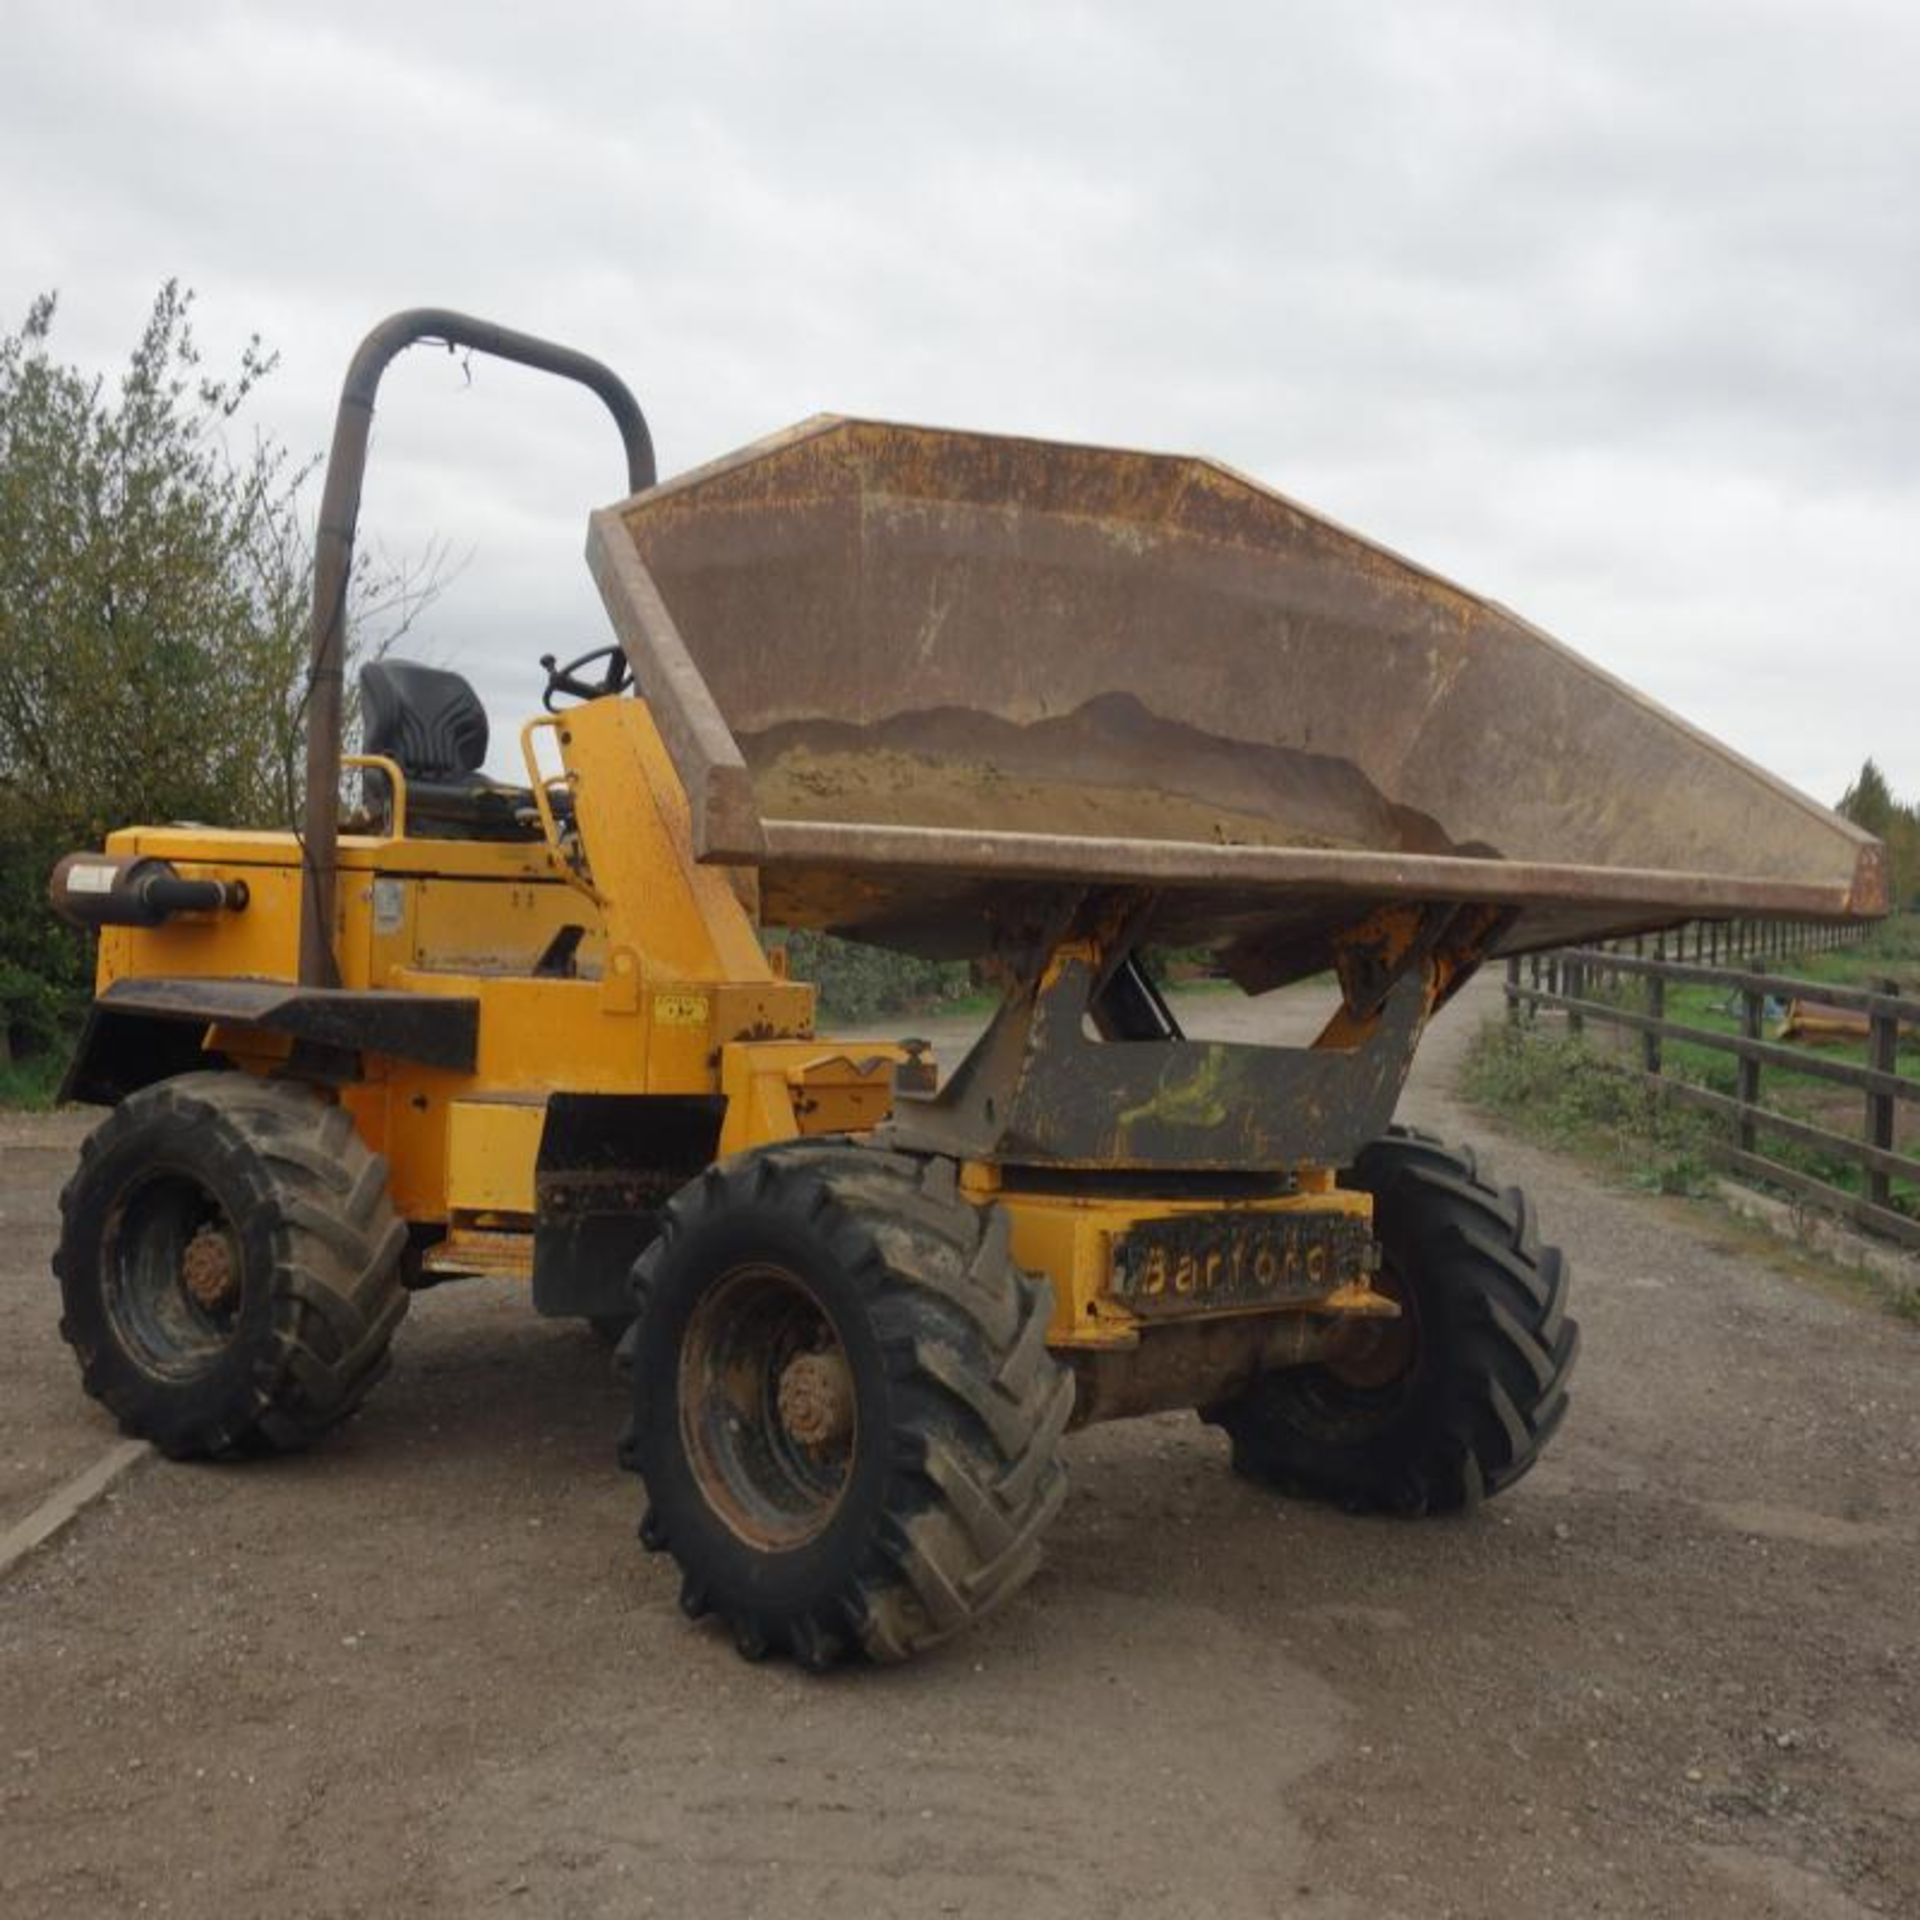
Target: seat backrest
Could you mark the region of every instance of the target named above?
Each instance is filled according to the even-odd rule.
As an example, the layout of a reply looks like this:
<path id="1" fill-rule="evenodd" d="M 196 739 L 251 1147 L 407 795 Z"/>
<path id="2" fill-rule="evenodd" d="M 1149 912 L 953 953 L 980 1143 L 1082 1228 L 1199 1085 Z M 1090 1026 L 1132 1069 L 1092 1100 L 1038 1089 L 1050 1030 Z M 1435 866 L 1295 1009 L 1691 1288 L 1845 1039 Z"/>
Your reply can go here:
<path id="1" fill-rule="evenodd" d="M 469 682 L 460 674 L 414 662 L 389 659 L 365 665 L 359 676 L 365 752 L 392 758 L 408 776 L 431 779 L 474 773 L 485 759 L 490 734 L 485 711 Z"/>

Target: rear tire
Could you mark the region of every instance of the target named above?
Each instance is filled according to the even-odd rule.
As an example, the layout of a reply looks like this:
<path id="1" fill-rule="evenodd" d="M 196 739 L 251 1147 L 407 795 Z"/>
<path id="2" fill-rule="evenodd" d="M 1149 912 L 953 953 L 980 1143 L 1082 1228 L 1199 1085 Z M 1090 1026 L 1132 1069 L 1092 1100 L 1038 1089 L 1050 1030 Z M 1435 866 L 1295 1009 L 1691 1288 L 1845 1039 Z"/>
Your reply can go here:
<path id="1" fill-rule="evenodd" d="M 1350 1510 L 1418 1515 L 1467 1509 L 1514 1484 L 1530 1469 L 1564 1417 L 1579 1340 L 1577 1323 L 1566 1313 L 1569 1274 L 1560 1249 L 1540 1245 L 1530 1204 L 1519 1189 L 1493 1187 L 1470 1151 L 1449 1149 L 1430 1136 L 1397 1127 L 1362 1152 L 1347 1182 L 1373 1194 L 1383 1259 L 1382 1286 L 1402 1299 L 1403 1319 L 1360 1331 L 1347 1361 L 1271 1373 L 1204 1416 L 1230 1435 L 1235 1469 L 1292 1494 L 1332 1501 Z"/>
<path id="2" fill-rule="evenodd" d="M 387 1195 L 385 1161 L 366 1147 L 347 1112 L 304 1086 L 233 1072 L 199 1072 L 156 1083 L 129 1096 L 84 1142 L 78 1169 L 61 1195 L 62 1236 L 53 1261 L 63 1298 L 62 1334 L 78 1356 L 86 1391 L 113 1412 L 123 1430 L 178 1458 L 299 1449 L 352 1413 L 385 1368 L 391 1337 L 409 1302 L 399 1274 L 407 1234 Z"/>
<path id="3" fill-rule="evenodd" d="M 817 1670 L 856 1650 L 878 1661 L 899 1661 L 951 1637 L 1007 1600 L 1037 1568 L 1041 1534 L 1066 1492 L 1057 1448 L 1073 1404 L 1073 1379 L 1046 1350 L 1052 1288 L 1012 1264 L 1005 1215 L 960 1196 L 953 1162 L 808 1142 L 743 1155 L 710 1170 L 667 1205 L 658 1237 L 635 1266 L 634 1418 L 621 1459 L 644 1478 L 648 1496 L 641 1541 L 678 1562 L 687 1615 L 719 1614 L 745 1657 L 783 1651 Z"/>

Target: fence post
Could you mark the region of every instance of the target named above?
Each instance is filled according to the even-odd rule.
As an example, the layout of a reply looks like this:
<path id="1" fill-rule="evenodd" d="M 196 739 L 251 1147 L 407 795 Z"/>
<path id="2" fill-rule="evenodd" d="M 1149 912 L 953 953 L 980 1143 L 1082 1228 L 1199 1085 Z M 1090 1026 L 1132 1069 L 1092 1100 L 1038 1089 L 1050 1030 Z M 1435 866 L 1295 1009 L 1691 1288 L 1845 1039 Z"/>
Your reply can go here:
<path id="1" fill-rule="evenodd" d="M 1665 975 L 1657 971 L 1645 977 L 1645 1002 L 1648 1015 L 1656 1022 L 1664 1020 Z M 1642 1051 L 1643 1067 L 1648 1074 L 1658 1076 L 1662 1070 L 1661 1035 L 1656 1027 L 1650 1027 L 1642 1032 Z M 1657 964 L 1665 959 L 1664 936 L 1656 938 L 1653 958 Z"/>
<path id="2" fill-rule="evenodd" d="M 1516 1026 L 1520 1025 L 1521 957 L 1516 954 L 1508 956 L 1506 963 L 1506 1017 L 1509 1025 Z"/>
<path id="3" fill-rule="evenodd" d="M 1583 963 L 1569 954 L 1566 960 L 1564 974 L 1564 991 L 1571 1000 L 1583 997 L 1586 986 L 1587 970 Z M 1584 1016 L 1578 1008 L 1569 1006 L 1565 1011 L 1566 1029 L 1569 1039 L 1580 1039 L 1584 1030 Z"/>
<path id="4" fill-rule="evenodd" d="M 1869 1019 L 1868 1065 L 1878 1072 L 1893 1074 L 1898 1068 L 1898 1020 L 1895 1012 L 1887 1008 L 1874 1008 Z M 1869 1090 L 1866 1099 L 1866 1138 L 1870 1145 L 1889 1152 L 1894 1146 L 1895 1100 L 1891 1095 Z M 1869 1169 L 1866 1180 L 1867 1197 L 1872 1204 L 1885 1208 L 1891 1205 L 1891 1180 L 1884 1171 Z M 1876 982 L 1876 991 L 1895 996 L 1901 991 L 1899 981 L 1888 979 Z"/>
<path id="5" fill-rule="evenodd" d="M 1759 1104 L 1761 1063 L 1743 1054 L 1738 1061 L 1736 1095 L 1741 1111 L 1737 1120 L 1736 1140 L 1741 1152 L 1752 1153 L 1755 1149 L 1757 1134 L 1749 1113 Z M 1757 1041 L 1762 1037 L 1764 997 L 1757 988 L 1742 988 L 1742 1035 L 1746 1040 Z"/>

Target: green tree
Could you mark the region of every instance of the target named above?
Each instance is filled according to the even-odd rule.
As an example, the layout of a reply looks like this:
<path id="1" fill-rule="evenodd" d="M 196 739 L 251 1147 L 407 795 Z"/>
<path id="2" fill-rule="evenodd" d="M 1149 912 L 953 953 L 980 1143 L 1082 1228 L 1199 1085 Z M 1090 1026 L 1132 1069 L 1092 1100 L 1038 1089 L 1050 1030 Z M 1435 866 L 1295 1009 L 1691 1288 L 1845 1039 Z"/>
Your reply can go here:
<path id="1" fill-rule="evenodd" d="M 1884 775 L 1872 758 L 1868 757 L 1864 762 L 1860 773 L 1843 794 L 1837 809 L 1843 816 L 1872 833 L 1883 836 L 1899 809 Z"/>
<path id="2" fill-rule="evenodd" d="M 303 707 L 311 541 L 300 497 L 313 463 L 298 461 L 269 434 L 242 426 L 243 410 L 276 362 L 255 337 L 225 379 L 206 373 L 190 327 L 191 292 L 164 284 L 117 386 L 59 361 L 49 348 L 57 306 L 52 294 L 35 299 L 20 330 L 0 338 L 0 1054 L 50 1045 L 85 994 L 88 953 L 45 909 L 45 874 L 60 853 L 135 820 L 274 825 L 292 819 Z M 410 570 L 364 560 L 354 582 L 358 628 L 401 630 L 436 589 L 437 561 Z"/>
<path id="3" fill-rule="evenodd" d="M 1913 804 L 1898 802 L 1877 763 L 1870 756 L 1841 798 L 1837 809 L 1843 816 L 1885 841 L 1888 852 L 1890 896 L 1896 907 L 1911 907 L 1920 888 L 1920 813 Z"/>

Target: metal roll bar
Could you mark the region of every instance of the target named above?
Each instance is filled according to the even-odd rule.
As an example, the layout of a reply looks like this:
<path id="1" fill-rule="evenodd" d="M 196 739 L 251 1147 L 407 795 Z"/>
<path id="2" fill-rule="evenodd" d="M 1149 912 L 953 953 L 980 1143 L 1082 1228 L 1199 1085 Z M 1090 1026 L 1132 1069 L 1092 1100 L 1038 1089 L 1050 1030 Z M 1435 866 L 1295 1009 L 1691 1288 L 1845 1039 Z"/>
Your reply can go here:
<path id="1" fill-rule="evenodd" d="M 375 398 L 384 370 L 401 351 L 423 340 L 441 341 L 572 380 L 596 392 L 613 416 L 625 449 L 630 493 L 653 487 L 657 474 L 650 432 L 639 404 L 627 386 L 605 364 L 566 347 L 446 309 L 418 308 L 395 313 L 370 331 L 356 351 L 343 384 L 326 471 L 316 544 L 307 717 L 299 978 L 304 986 L 334 986 L 340 982 L 332 935 L 337 887 L 337 796 L 341 764 L 346 605 Z"/>

